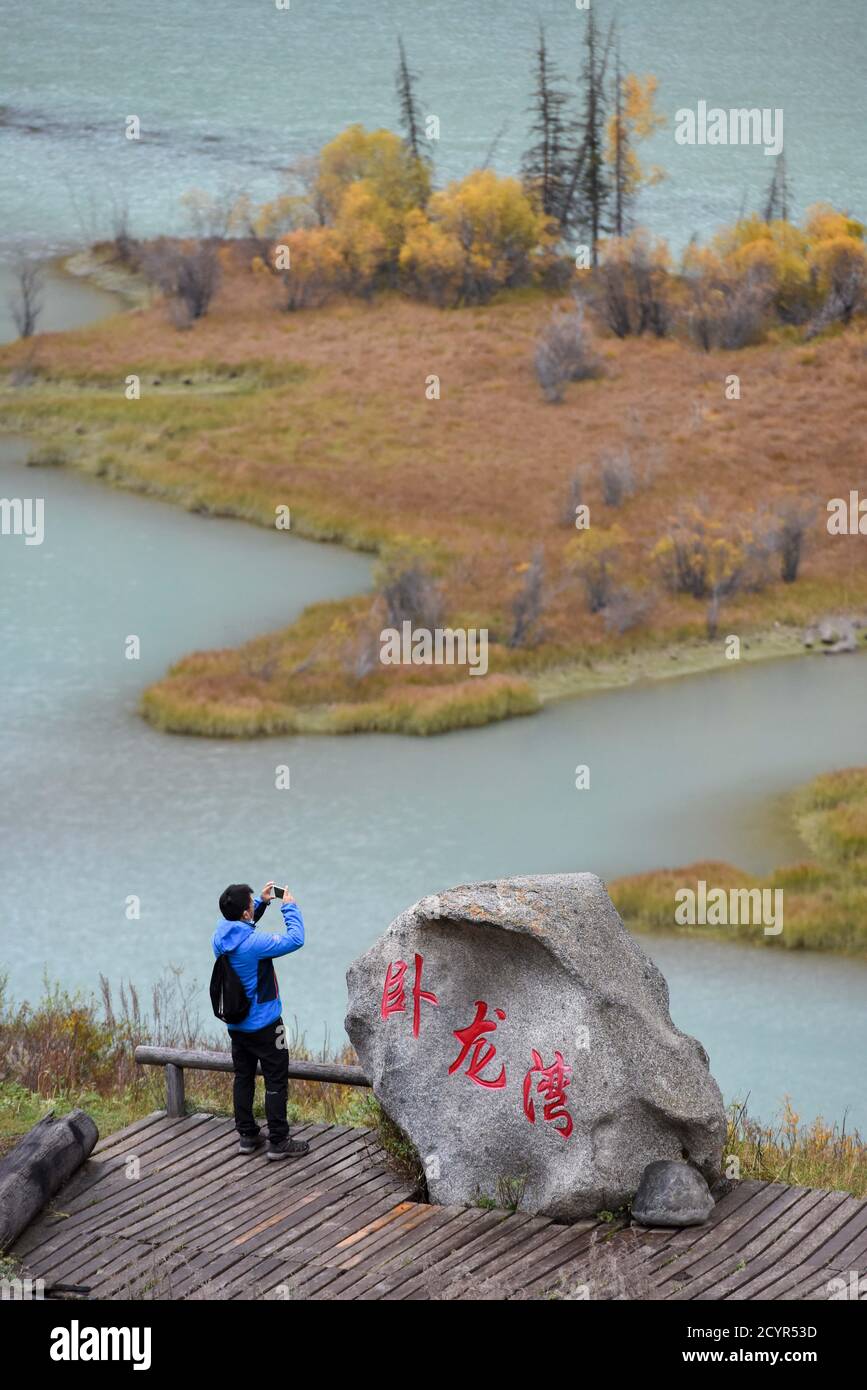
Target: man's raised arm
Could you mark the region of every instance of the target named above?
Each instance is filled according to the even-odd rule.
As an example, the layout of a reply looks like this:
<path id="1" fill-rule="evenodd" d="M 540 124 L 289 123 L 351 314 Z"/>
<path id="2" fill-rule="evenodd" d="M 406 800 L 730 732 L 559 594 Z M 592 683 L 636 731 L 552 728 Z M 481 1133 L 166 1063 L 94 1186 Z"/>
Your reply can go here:
<path id="1" fill-rule="evenodd" d="M 250 943 L 258 956 L 273 958 L 288 954 L 303 946 L 305 939 L 304 923 L 300 909 L 286 886 L 281 906 L 284 929 L 282 935 L 273 935 L 266 933 L 253 933 Z"/>

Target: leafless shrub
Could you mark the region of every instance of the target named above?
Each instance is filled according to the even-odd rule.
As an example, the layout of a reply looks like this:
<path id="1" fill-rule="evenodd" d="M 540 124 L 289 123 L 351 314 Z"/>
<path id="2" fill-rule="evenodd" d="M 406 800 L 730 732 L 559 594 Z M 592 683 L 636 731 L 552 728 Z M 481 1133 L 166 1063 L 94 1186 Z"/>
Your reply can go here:
<path id="1" fill-rule="evenodd" d="M 578 304 L 571 312 L 556 312 L 539 339 L 534 358 L 536 374 L 546 400 L 558 404 L 563 398 L 563 388 L 567 382 L 594 378 L 601 374 L 601 364 L 593 349 L 582 305 Z"/>
<path id="2" fill-rule="evenodd" d="M 183 195 L 181 199 L 187 222 L 195 238 L 200 241 L 220 241 L 244 231 L 252 219 L 253 213 L 248 196 L 236 187 L 225 187 L 214 194 L 201 189 L 193 189 Z"/>
<path id="3" fill-rule="evenodd" d="M 419 558 L 397 554 L 384 560 L 377 569 L 377 587 L 386 609 L 387 625 L 398 629 L 405 620 L 430 630 L 436 626 L 442 612 L 442 598 L 440 589 L 428 568 Z"/>
<path id="4" fill-rule="evenodd" d="M 743 348 L 759 341 L 762 336 L 769 304 L 768 288 L 761 279 L 748 277 L 735 281 L 711 283 L 703 276 L 687 277 L 690 300 L 684 318 L 686 330 L 695 343 L 706 352 L 716 348 L 731 350 Z"/>
<path id="5" fill-rule="evenodd" d="M 217 245 L 211 241 L 200 241 L 187 245 L 161 240 L 150 249 L 144 261 L 145 273 L 167 298 L 174 321 L 178 327 L 187 327 L 194 321 L 206 315 L 220 280 L 220 267 Z"/>
<path id="6" fill-rule="evenodd" d="M 779 503 L 772 524 L 772 545 L 779 558 L 780 576 L 785 583 L 793 583 L 797 578 L 807 541 L 809 530 L 816 517 L 816 503 L 810 499 L 796 498 L 786 498 Z"/>
<path id="7" fill-rule="evenodd" d="M 837 321 L 848 325 L 856 313 L 867 309 L 867 280 L 863 263 L 841 258 L 841 264 L 836 270 L 824 301 L 818 312 L 809 324 L 805 336 L 809 341 Z"/>
<path id="8" fill-rule="evenodd" d="M 31 342 L 23 351 L 16 362 L 10 368 L 10 384 L 15 388 L 28 387 L 36 380 L 38 373 L 36 344 Z"/>
<path id="9" fill-rule="evenodd" d="M 625 585 L 613 590 L 608 596 L 604 605 L 604 621 L 606 630 L 621 635 L 645 624 L 653 608 L 653 595 L 648 591 L 641 591 Z"/>
<path id="10" fill-rule="evenodd" d="M 592 298 L 597 311 L 610 330 L 619 338 L 651 332 L 659 338 L 668 336 L 674 324 L 667 250 L 662 242 L 653 243 L 643 231 L 639 230 L 626 238 L 615 238 L 609 243 L 603 262 L 597 270 Z"/>
<path id="11" fill-rule="evenodd" d="M 583 469 L 577 469 L 569 481 L 567 492 L 560 519 L 562 525 L 572 527 L 575 523 L 576 513 L 582 502 L 584 481 L 584 474 Z"/>
<path id="12" fill-rule="evenodd" d="M 636 489 L 636 478 L 628 449 L 624 448 L 619 451 L 605 453 L 600 462 L 600 476 L 604 502 L 609 506 L 615 507 L 620 506 L 626 497 L 632 495 Z"/>
<path id="13" fill-rule="evenodd" d="M 129 209 L 126 202 L 114 200 L 112 204 L 111 215 L 112 232 L 111 237 L 115 260 L 127 268 L 134 269 L 139 266 L 141 250 L 139 241 L 131 234 Z"/>
<path id="14" fill-rule="evenodd" d="M 712 585 L 707 601 L 706 616 L 706 629 L 708 641 L 714 640 L 718 634 L 720 616 L 724 601 L 732 597 L 743 586 L 742 577 L 739 572 L 734 572 Z"/>
<path id="15" fill-rule="evenodd" d="M 344 645 L 341 663 L 347 674 L 356 681 L 361 681 L 378 667 L 380 655 L 379 631 L 366 624 L 361 631 L 354 634 Z"/>
<path id="16" fill-rule="evenodd" d="M 39 262 L 25 256 L 19 256 L 15 264 L 13 273 L 15 285 L 14 291 L 8 298 L 8 306 L 20 338 L 25 339 L 31 337 L 34 333 L 43 307 L 42 294 L 44 286 L 44 275 Z"/>
<path id="17" fill-rule="evenodd" d="M 583 585 L 589 613 L 596 613 L 605 609 L 618 588 L 617 579 L 623 556 L 623 533 L 616 526 L 607 531 L 595 526 L 577 535 L 567 548 L 568 562 L 571 569 Z"/>
<path id="18" fill-rule="evenodd" d="M 544 565 L 541 551 L 537 550 L 524 575 L 522 586 L 512 603 L 513 623 L 508 645 L 513 648 L 525 645 L 544 608 L 545 601 L 544 590 Z"/>

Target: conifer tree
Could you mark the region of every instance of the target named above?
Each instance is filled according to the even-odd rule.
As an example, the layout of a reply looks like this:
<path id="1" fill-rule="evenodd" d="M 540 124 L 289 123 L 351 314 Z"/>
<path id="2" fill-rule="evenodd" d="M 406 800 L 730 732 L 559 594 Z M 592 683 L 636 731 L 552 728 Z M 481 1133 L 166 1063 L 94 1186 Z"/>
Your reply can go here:
<path id="1" fill-rule="evenodd" d="M 522 170 L 525 186 L 537 195 L 543 213 L 560 223 L 564 215 L 566 196 L 570 181 L 573 154 L 571 125 L 566 114 L 568 96 L 548 54 L 544 29 L 540 22 L 536 59 L 535 85 L 531 110 L 535 116 L 531 131 L 535 141 L 525 155 Z"/>
<path id="2" fill-rule="evenodd" d="M 578 123 L 578 141 L 574 149 L 572 175 L 566 191 L 562 224 L 570 231 L 589 236 L 593 266 L 599 263 L 597 245 L 602 234 L 611 230 L 610 213 L 611 187 L 606 173 L 605 150 L 606 106 L 605 78 L 613 35 L 612 25 L 605 44 L 601 45 L 594 16 L 591 10 L 586 20 L 585 57 L 581 75 L 583 86 L 583 108 Z"/>
<path id="3" fill-rule="evenodd" d="M 775 220 L 788 221 L 791 201 L 791 189 L 786 170 L 785 155 L 781 152 L 777 157 L 772 178 L 767 193 L 763 215 L 765 223 Z"/>
<path id="4" fill-rule="evenodd" d="M 405 143 L 414 157 L 419 160 L 428 160 L 430 156 L 429 143 L 425 135 L 423 118 L 416 94 L 417 74 L 410 70 L 402 37 L 398 36 L 399 59 L 396 77 L 396 85 L 400 114 L 400 124 Z"/>

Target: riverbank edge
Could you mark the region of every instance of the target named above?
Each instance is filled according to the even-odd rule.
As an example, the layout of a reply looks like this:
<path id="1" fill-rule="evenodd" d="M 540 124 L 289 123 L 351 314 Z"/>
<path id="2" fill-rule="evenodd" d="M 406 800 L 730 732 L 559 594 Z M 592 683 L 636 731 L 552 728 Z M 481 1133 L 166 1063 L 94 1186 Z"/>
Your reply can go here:
<path id="1" fill-rule="evenodd" d="M 47 262 L 47 267 L 55 273 L 71 281 L 88 283 L 94 288 L 117 297 L 120 301 L 117 312 L 143 307 L 150 302 L 152 293 L 144 278 L 122 263 L 118 258 L 111 255 L 109 249 L 100 243 L 65 253 Z"/>
<path id="2" fill-rule="evenodd" d="M 227 705 L 179 704 L 173 697 L 173 672 L 186 658 L 142 692 L 139 708 L 143 718 L 160 732 L 199 737 L 248 738 L 318 734 L 330 735 L 377 732 L 423 736 L 481 727 L 506 719 L 538 713 L 551 704 L 645 684 L 711 674 L 757 662 L 830 655 L 820 647 L 805 648 L 802 626 L 777 622 L 740 631 L 740 657 L 727 657 L 725 633 L 714 643 L 700 639 L 674 641 L 663 635 L 627 652 L 594 660 L 586 654 L 572 661 L 557 661 L 537 671 L 500 671 L 451 685 L 424 687 L 385 698 L 354 702 L 329 701 L 303 706 L 269 704 L 240 710 Z M 151 480 L 145 489 L 136 475 L 124 473 L 121 459 L 110 478 L 96 472 L 81 452 L 53 454 L 54 432 L 29 422 L 23 435 L 19 428 L 0 432 L 0 439 L 23 439 L 32 449 L 26 467 L 64 466 L 104 484 L 183 508 L 184 504 L 167 485 L 164 489 Z M 302 516 L 293 519 L 293 530 L 300 538 L 376 555 L 379 547 L 372 538 L 353 545 L 351 537 L 325 536 L 313 518 L 308 526 Z M 220 517 L 262 525 L 260 518 L 226 507 Z M 316 605 L 308 605 L 283 631 L 287 639 Z M 328 605 L 336 611 L 357 603 L 361 594 Z M 272 634 L 255 634 L 236 650 L 271 639 Z M 867 627 L 860 632 L 867 651 Z M 858 653 L 840 653 L 844 659 Z"/>

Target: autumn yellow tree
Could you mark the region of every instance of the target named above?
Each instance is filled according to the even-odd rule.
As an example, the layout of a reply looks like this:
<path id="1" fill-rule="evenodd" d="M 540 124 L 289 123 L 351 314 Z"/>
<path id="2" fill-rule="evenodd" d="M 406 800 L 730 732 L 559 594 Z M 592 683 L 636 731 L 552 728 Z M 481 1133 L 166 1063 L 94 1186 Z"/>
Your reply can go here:
<path id="1" fill-rule="evenodd" d="M 405 240 L 400 253 L 399 262 L 405 286 L 420 298 L 428 299 L 442 307 L 455 306 L 460 298 L 464 274 L 464 252 L 458 239 L 439 222 L 432 221 L 421 210 L 412 210 L 407 218 Z"/>
<path id="2" fill-rule="evenodd" d="M 428 206 L 426 222 L 414 217 L 401 258 L 401 268 L 422 286 L 432 273 L 435 282 L 455 286 L 457 302 L 487 302 L 498 289 L 526 282 L 552 251 L 553 235 L 550 221 L 542 212 L 534 196 L 528 194 L 516 178 L 501 177 L 491 170 L 478 170 L 433 195 Z"/>
<path id="3" fill-rule="evenodd" d="M 345 277 L 345 265 L 340 244 L 333 229 L 325 227 L 298 228 L 286 236 L 282 258 L 286 262 L 280 271 L 286 290 L 286 308 L 292 310 L 322 306 L 342 285 Z"/>
<path id="4" fill-rule="evenodd" d="M 606 130 L 605 159 L 611 170 L 611 185 L 614 235 L 623 237 L 629 218 L 629 212 L 641 187 L 658 183 L 666 176 L 659 166 L 642 167 L 635 147 L 665 125 L 665 118 L 655 108 L 658 80 L 652 75 L 641 77 L 632 73 L 622 74 L 618 52 L 615 73 L 613 103 Z"/>
<path id="5" fill-rule="evenodd" d="M 864 241 L 865 227 L 859 222 L 823 203 L 809 209 L 806 221 L 806 229 L 810 244 L 808 259 L 820 295 L 824 301 L 826 318 L 839 318 L 847 325 L 855 313 L 867 308 L 867 248 Z"/>
<path id="6" fill-rule="evenodd" d="M 324 147 L 315 163 L 305 166 L 300 192 L 286 194 L 260 208 L 255 227 L 261 236 L 284 240 L 289 232 L 324 227 L 334 232 L 334 243 L 343 255 L 349 285 L 359 293 L 368 293 L 380 275 L 395 274 L 409 214 L 426 203 L 431 186 L 427 163 L 413 155 L 398 135 L 386 130 L 368 131 L 358 124 L 349 127 Z"/>

